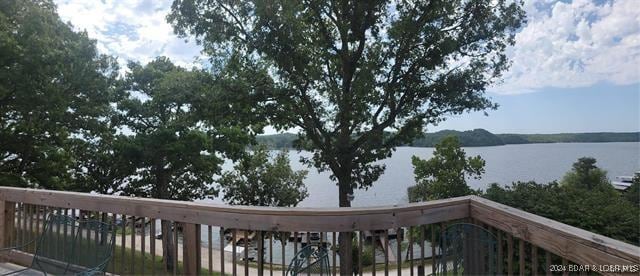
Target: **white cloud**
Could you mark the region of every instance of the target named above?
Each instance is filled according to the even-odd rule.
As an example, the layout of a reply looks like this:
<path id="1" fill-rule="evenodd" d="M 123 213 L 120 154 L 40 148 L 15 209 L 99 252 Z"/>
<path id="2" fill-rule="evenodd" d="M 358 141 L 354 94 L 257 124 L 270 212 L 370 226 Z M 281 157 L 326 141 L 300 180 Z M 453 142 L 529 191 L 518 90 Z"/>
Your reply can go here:
<path id="1" fill-rule="evenodd" d="M 570 3 L 544 0 L 530 0 L 524 5 L 528 15 L 528 23 L 516 36 L 516 46 L 509 50 L 513 63 L 510 71 L 505 74 L 503 84 L 494 88 L 493 92 L 504 94 L 531 92 L 547 87 L 569 88 L 586 87 L 602 82 L 607 82 L 616 85 L 626 85 L 640 82 L 640 11 L 637 0 L 622 0 L 600 3 L 587 0 L 575 0 Z"/>
<path id="2" fill-rule="evenodd" d="M 71 22 L 77 30 L 86 30 L 90 37 L 97 40 L 99 51 L 119 57 L 119 61 L 123 66 L 129 60 L 139 61 L 145 63 L 150 61 L 157 56 L 168 56 L 176 64 L 188 67 L 200 65 L 193 59 L 200 56 L 201 47 L 192 40 L 188 42 L 174 34 L 171 26 L 166 22 L 165 18 L 170 9 L 172 0 L 110 0 L 96 1 L 74 0 L 54 0 L 58 6 L 58 12 L 62 19 Z"/>
<path id="3" fill-rule="evenodd" d="M 513 62 L 511 69 L 504 75 L 504 83 L 491 89 L 494 93 L 511 94 L 537 91 L 547 87 L 569 88 L 576 87 L 587 87 L 604 81 L 618 85 L 640 83 L 640 16 L 639 1 L 631 0 L 604 1 L 576 0 L 569 3 L 551 0 L 527 0 L 524 5 L 528 15 L 528 23 L 516 36 L 516 46 L 508 50 Z M 63 20 L 69 21 L 78 29 L 86 29 L 90 36 L 98 40 L 98 50 L 117 56 L 123 64 L 128 60 L 147 62 L 159 55 L 168 56 L 179 65 L 186 66 L 199 65 L 194 59 L 207 60 L 199 54 L 201 49 L 193 40 L 187 43 L 175 35 L 165 18 L 169 11 L 172 0 L 56 0 L 59 13 Z"/>

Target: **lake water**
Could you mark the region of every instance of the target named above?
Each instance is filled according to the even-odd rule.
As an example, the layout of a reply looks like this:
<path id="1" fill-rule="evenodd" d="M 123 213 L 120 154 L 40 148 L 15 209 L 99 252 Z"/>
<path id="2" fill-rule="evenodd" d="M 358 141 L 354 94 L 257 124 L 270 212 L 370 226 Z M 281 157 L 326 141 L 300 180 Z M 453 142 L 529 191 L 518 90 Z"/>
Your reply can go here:
<path id="1" fill-rule="evenodd" d="M 468 180 L 469 185 L 475 189 L 487 187 L 491 183 L 509 184 L 515 181 L 527 181 L 532 180 L 543 183 L 561 179 L 564 174 L 571 169 L 572 164 L 580 157 L 589 156 L 597 159 L 597 165 L 607 171 L 610 179 L 620 175 L 631 175 L 640 168 L 640 143 L 557 143 L 553 144 L 530 144 L 464 148 L 468 156 L 479 155 L 486 160 L 485 173 L 480 180 Z M 424 159 L 432 157 L 433 148 L 399 147 L 391 158 L 382 161 L 387 167 L 385 173 L 370 189 L 356 191 L 352 206 L 375 206 L 407 203 L 406 191 L 408 187 L 414 185 L 413 168 L 411 164 L 411 156 L 416 155 Z M 309 169 L 309 174 L 305 181 L 310 196 L 298 205 L 306 207 L 321 207 L 338 206 L 337 186 L 329 178 L 329 172 L 319 173 L 314 169 Z M 210 242 L 214 248 L 218 249 L 220 242 L 219 227 L 213 227 L 212 240 L 208 241 L 206 228 L 202 229 L 202 239 L 204 243 Z M 289 151 L 293 169 L 301 169 L 306 168 L 298 162 L 300 155 L 309 156 L 308 152 Z M 287 264 L 294 255 L 293 243 L 287 243 L 286 248 L 286 260 Z M 282 246 L 277 242 L 273 242 L 273 247 L 273 252 L 280 252 Z M 274 254 L 274 263 L 281 263 L 280 254 Z M 221 203 L 220 197 L 204 201 Z M 228 170 L 232 168 L 232 164 L 226 163 L 223 169 Z M 376 257 L 379 261 L 383 258 L 381 250 Z M 390 244 L 395 248 L 393 239 Z M 253 249 L 250 254 L 256 254 Z"/>
<path id="2" fill-rule="evenodd" d="M 634 142 L 622 143 L 563 143 L 511 145 L 484 147 L 470 147 L 464 148 L 468 156 L 479 155 L 486 160 L 485 173 L 481 180 L 469 179 L 468 184 L 475 189 L 483 189 L 491 183 L 497 183 L 504 185 L 517 181 L 533 181 L 544 183 L 561 179 L 564 174 L 571 169 L 572 164 L 580 157 L 589 156 L 597 159 L 597 166 L 606 170 L 610 179 L 620 175 L 632 175 L 635 171 L 640 170 L 640 143 Z M 386 171 L 374 185 L 367 190 L 356 190 L 352 206 L 375 206 L 407 203 L 407 188 L 415 184 L 411 156 L 416 155 L 423 159 L 432 157 L 433 148 L 399 147 L 394 153 L 392 157 L 382 161 L 386 166 Z M 338 206 L 337 186 L 329 178 L 330 172 L 318 173 L 314 168 L 310 168 L 305 182 L 310 196 L 298 205 L 306 207 L 319 207 Z M 289 151 L 293 169 L 301 169 L 306 168 L 298 162 L 300 155 L 309 156 L 308 152 Z M 230 169 L 232 164 L 225 164 L 226 169 Z M 221 199 L 215 199 L 216 203 Z"/>

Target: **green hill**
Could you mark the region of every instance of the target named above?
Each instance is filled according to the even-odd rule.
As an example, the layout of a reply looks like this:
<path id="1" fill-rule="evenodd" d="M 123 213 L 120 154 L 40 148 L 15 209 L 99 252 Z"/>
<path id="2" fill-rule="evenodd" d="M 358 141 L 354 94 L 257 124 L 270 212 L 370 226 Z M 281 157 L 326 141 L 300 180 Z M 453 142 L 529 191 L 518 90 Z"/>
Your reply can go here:
<path id="1" fill-rule="evenodd" d="M 410 146 L 423 147 L 432 147 L 444 138 L 448 136 L 457 136 L 462 146 L 492 146 L 503 145 L 505 144 L 501 138 L 484 129 L 473 129 L 475 130 L 464 131 L 444 130 L 433 133 L 426 133 L 423 138 L 416 139 Z"/>
<path id="2" fill-rule="evenodd" d="M 417 139 L 408 145 L 416 147 L 432 147 L 446 136 L 456 136 L 460 141 L 462 146 L 470 147 L 481 146 L 495 146 L 509 144 L 550 143 L 574 143 L 597 142 L 640 142 L 640 132 L 605 132 L 583 133 L 538 134 L 495 134 L 483 129 L 476 129 L 467 131 L 444 130 L 432 133 L 427 133 L 421 138 Z M 273 149 L 291 148 L 294 140 L 297 138 L 297 134 L 283 133 L 285 134 L 263 135 L 257 137 L 258 142 L 264 144 Z"/>

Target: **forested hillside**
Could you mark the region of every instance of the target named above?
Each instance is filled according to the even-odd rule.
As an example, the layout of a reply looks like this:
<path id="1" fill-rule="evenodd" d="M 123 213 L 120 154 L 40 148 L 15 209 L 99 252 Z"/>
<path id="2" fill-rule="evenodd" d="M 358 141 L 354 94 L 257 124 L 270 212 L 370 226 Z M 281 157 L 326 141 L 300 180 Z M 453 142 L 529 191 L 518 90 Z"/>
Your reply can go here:
<path id="1" fill-rule="evenodd" d="M 494 134 L 484 129 L 475 129 L 467 131 L 444 130 L 432 133 L 428 133 L 412 142 L 407 146 L 422 147 L 432 147 L 444 138 L 448 136 L 455 136 L 459 139 L 461 146 L 467 147 L 484 146 L 493 146 L 509 144 L 550 143 L 572 143 L 595 142 L 640 142 L 640 132 L 619 132 L 577 133 L 545 134 Z M 297 135 L 289 133 L 282 134 L 268 135 L 257 136 L 258 143 L 264 144 L 273 149 L 290 148 Z"/>

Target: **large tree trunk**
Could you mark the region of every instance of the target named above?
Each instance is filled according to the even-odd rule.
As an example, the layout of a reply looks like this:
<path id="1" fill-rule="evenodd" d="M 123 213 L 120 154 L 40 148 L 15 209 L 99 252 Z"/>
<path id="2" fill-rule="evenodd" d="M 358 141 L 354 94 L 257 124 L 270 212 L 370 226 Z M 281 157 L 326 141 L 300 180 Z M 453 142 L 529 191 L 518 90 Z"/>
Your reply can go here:
<path id="1" fill-rule="evenodd" d="M 162 220 L 161 223 L 162 238 L 163 256 L 163 261 L 164 267 L 166 271 L 164 272 L 169 272 L 173 271 L 174 261 L 175 256 L 174 255 L 174 242 L 172 228 L 172 222 L 167 220 Z"/>
<path id="2" fill-rule="evenodd" d="M 340 232 L 339 239 L 340 270 L 340 275 L 353 275 L 352 247 L 352 232 Z M 350 180 L 342 178 L 339 182 L 339 207 L 351 207 L 351 204 L 349 200 L 347 195 L 351 193 Z"/>
<path id="3" fill-rule="evenodd" d="M 167 220 L 161 220 L 162 247 L 163 255 L 163 265 L 165 269 L 165 272 L 169 272 L 173 271 L 175 259 L 174 247 L 177 242 L 173 237 L 174 237 L 173 231 L 177 231 L 177 225 L 172 231 L 172 222 Z M 153 192 L 153 197 L 161 199 L 170 199 L 170 197 L 167 193 L 169 182 L 168 177 L 163 168 L 165 166 L 159 161 L 158 164 L 155 168 L 156 177 L 157 181 L 155 189 Z"/>

